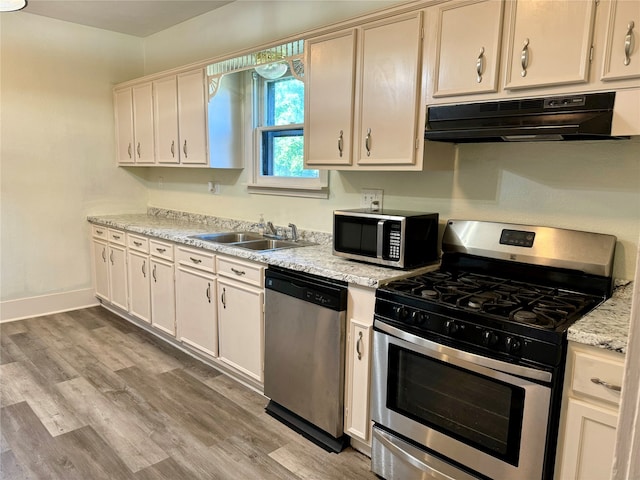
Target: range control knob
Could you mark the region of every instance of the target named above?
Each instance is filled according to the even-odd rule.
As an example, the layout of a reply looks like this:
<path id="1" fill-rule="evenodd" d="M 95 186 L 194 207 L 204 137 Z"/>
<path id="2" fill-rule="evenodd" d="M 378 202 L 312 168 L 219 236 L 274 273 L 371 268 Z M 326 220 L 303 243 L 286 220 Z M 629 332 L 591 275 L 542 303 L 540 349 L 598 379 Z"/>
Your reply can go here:
<path id="1" fill-rule="evenodd" d="M 491 347 L 497 344 L 499 339 L 498 335 L 494 332 L 490 330 L 485 330 L 482 334 L 482 343 L 486 346 Z"/>
<path id="2" fill-rule="evenodd" d="M 392 310 L 396 318 L 401 321 L 405 321 L 407 318 L 409 313 L 405 307 L 397 305 L 399 306 L 394 306 Z"/>
<path id="3" fill-rule="evenodd" d="M 459 325 L 453 320 L 447 320 L 445 323 L 444 328 L 446 333 L 452 336 L 456 335 L 456 334 L 459 330 Z"/>
<path id="4" fill-rule="evenodd" d="M 409 323 L 420 326 L 421 325 L 425 324 L 427 319 L 427 314 L 423 312 L 417 311 L 413 311 L 410 316 L 410 318 Z"/>
<path id="5" fill-rule="evenodd" d="M 521 347 L 521 343 L 517 338 L 509 337 L 511 336 L 505 338 L 505 346 L 508 353 L 515 353 L 519 351 Z"/>

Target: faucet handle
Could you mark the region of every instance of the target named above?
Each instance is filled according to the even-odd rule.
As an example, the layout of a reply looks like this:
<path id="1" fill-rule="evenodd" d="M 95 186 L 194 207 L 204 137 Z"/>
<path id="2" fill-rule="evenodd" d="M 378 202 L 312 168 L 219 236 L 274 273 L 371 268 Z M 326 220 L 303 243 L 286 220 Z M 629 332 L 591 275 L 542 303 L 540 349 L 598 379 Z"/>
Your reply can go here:
<path id="1" fill-rule="evenodd" d="M 291 228 L 291 240 L 293 241 L 297 241 L 298 239 L 298 234 L 296 225 L 290 222 L 288 226 Z"/>

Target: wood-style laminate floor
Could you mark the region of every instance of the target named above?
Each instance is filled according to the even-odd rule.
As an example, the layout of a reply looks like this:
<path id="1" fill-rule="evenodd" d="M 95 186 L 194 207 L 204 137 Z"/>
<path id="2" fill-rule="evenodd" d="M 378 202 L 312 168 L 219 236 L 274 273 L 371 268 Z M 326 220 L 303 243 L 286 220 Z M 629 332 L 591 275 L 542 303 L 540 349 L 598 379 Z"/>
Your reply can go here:
<path id="1" fill-rule="evenodd" d="M 101 479 L 168 480 L 197 479 L 375 479 L 367 457 L 349 448 L 339 454 L 328 453 L 264 413 L 266 398 L 100 307 L 0 324 L 0 478 L 7 480 L 30 479 L 96 480 Z"/>

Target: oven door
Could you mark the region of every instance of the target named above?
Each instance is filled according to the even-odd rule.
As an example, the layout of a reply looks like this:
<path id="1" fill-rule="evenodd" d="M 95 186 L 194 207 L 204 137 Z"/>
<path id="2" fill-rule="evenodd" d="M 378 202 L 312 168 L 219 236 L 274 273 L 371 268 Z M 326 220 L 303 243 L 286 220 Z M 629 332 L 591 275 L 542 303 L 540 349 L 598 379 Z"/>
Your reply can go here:
<path id="1" fill-rule="evenodd" d="M 372 419 L 387 429 L 416 442 L 429 451 L 434 452 L 494 480 L 529 480 L 542 478 L 551 393 L 551 373 L 507 363 L 435 343 L 376 320 L 374 333 L 372 397 Z M 375 468 L 376 460 L 372 455 L 372 461 Z"/>

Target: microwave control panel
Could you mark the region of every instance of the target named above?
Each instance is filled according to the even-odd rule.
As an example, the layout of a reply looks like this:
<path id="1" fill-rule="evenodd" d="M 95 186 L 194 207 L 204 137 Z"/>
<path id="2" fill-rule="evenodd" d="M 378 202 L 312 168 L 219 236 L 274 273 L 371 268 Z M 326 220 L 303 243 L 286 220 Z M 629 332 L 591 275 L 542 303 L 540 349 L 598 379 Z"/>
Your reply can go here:
<path id="1" fill-rule="evenodd" d="M 389 238 L 388 246 L 389 250 L 388 253 L 389 259 L 395 261 L 400 260 L 401 231 L 401 227 L 400 223 L 392 222 L 388 234 L 388 240 Z"/>

